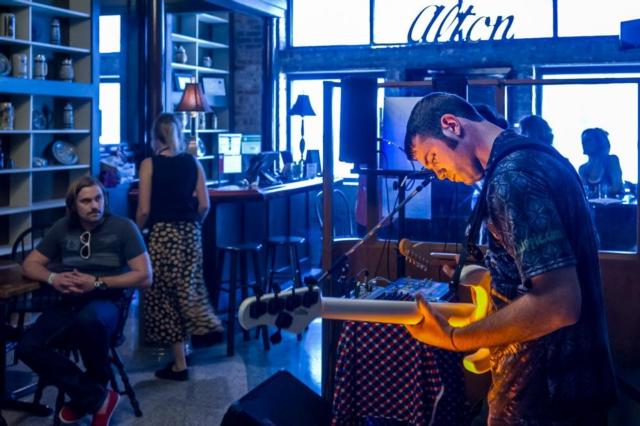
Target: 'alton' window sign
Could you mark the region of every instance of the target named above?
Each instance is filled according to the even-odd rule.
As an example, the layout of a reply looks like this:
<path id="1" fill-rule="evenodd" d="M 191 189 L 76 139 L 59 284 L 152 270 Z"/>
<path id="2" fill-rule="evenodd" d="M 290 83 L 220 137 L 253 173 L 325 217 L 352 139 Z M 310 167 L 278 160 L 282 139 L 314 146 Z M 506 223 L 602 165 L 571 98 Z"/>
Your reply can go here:
<path id="1" fill-rule="evenodd" d="M 459 0 L 455 5 L 448 7 L 444 5 L 431 4 L 423 8 L 414 19 L 409 29 L 407 37 L 407 43 L 492 40 L 500 40 L 513 39 L 512 26 L 515 19 L 513 15 L 504 16 L 500 15 L 494 16 L 486 16 L 476 13 L 472 4 L 464 4 L 464 0 Z"/>
<path id="2" fill-rule="evenodd" d="M 401 0 L 375 0 L 374 17 L 374 42 L 384 44 L 405 44 L 449 42 L 467 42 L 483 40 L 504 40 L 530 38 L 551 37 L 553 28 L 553 0 L 538 0 L 534 2 L 527 0 Z"/>

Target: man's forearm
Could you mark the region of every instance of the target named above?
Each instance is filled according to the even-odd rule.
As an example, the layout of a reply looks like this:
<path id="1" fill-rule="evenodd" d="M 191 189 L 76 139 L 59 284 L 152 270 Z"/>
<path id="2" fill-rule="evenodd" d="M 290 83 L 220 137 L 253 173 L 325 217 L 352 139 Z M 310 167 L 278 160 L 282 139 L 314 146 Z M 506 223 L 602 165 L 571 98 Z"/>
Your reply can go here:
<path id="1" fill-rule="evenodd" d="M 458 350 L 463 351 L 473 350 L 483 347 L 490 347 L 535 339 L 577 322 L 581 313 L 581 293 L 577 281 L 572 281 L 574 271 L 560 271 L 548 281 L 538 283 L 542 288 L 536 289 L 536 282 L 530 293 L 525 294 L 510 304 L 482 320 L 454 331 L 452 337 L 453 343 Z"/>
<path id="2" fill-rule="evenodd" d="M 45 266 L 38 263 L 26 260 L 22 266 L 22 271 L 23 275 L 33 280 L 41 282 L 47 282 L 49 277 L 51 273 Z"/>

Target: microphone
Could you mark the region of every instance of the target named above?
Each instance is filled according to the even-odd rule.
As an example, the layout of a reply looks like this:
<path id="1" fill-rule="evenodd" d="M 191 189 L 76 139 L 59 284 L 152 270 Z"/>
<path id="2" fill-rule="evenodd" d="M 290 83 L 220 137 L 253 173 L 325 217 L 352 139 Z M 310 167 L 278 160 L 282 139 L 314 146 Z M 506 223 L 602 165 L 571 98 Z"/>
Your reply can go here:
<path id="1" fill-rule="evenodd" d="M 423 169 L 413 173 L 406 175 L 407 178 L 417 179 L 420 178 L 432 178 L 437 177 L 435 173 L 432 171 L 423 168 Z"/>

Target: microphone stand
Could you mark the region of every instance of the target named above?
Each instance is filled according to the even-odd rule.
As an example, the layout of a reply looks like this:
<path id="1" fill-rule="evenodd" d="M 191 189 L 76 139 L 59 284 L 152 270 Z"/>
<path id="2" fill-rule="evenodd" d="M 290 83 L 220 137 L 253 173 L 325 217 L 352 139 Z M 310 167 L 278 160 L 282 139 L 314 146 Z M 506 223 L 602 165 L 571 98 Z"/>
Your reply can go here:
<path id="1" fill-rule="evenodd" d="M 358 241 L 346 252 L 336 259 L 328 270 L 322 273 L 322 274 L 317 280 L 314 278 L 309 276 L 305 277 L 305 284 L 310 285 L 314 285 L 320 283 L 336 271 L 345 263 L 349 256 L 355 252 L 368 240 L 377 234 L 380 228 L 388 222 L 390 223 L 394 215 L 399 211 L 404 208 L 405 205 L 427 186 L 430 184 L 435 175 L 429 174 L 415 189 L 386 216 L 381 219 L 362 239 Z"/>

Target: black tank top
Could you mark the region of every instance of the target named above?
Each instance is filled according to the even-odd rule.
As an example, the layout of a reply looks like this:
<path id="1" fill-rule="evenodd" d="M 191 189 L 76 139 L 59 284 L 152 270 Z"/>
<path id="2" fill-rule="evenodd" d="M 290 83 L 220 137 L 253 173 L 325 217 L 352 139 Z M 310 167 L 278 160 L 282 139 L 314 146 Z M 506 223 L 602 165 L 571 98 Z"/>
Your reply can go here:
<path id="1" fill-rule="evenodd" d="M 163 156 L 159 155 L 152 157 L 152 183 L 150 217 L 150 224 L 161 222 L 198 221 L 198 204 L 197 199 L 194 195 L 198 176 L 197 160 L 191 155 L 186 152 L 172 157 Z"/>

